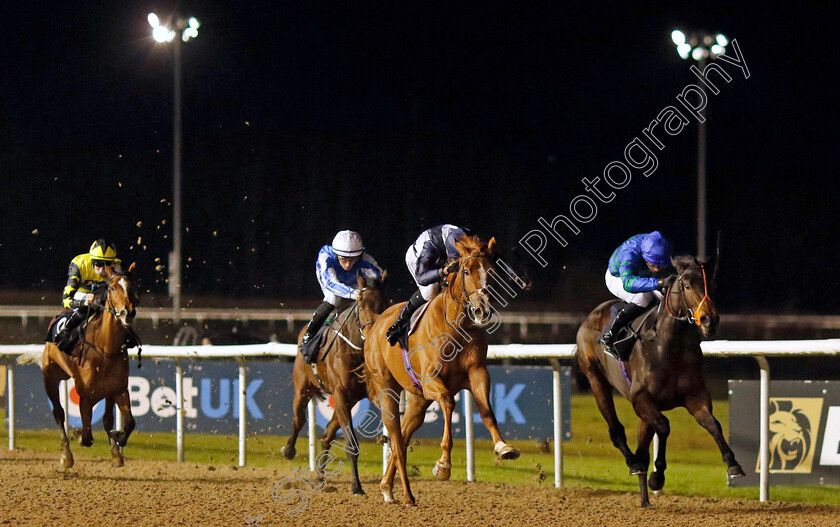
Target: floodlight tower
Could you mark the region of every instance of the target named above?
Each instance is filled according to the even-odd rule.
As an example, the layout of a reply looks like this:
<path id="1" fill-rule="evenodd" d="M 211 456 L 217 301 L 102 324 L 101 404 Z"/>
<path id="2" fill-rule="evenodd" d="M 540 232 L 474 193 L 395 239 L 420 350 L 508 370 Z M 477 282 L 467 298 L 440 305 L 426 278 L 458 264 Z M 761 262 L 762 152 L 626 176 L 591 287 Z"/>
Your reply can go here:
<path id="1" fill-rule="evenodd" d="M 174 17 L 172 22 L 173 28 L 163 23 L 155 13 L 149 13 L 147 18 L 152 30 L 152 36 L 157 43 L 173 43 L 173 93 L 174 97 L 173 114 L 173 195 L 172 203 L 173 209 L 173 249 L 169 256 L 169 293 L 173 300 L 174 322 L 180 322 L 181 298 L 182 239 L 181 208 L 181 173 L 182 139 L 181 82 L 180 41 L 186 42 L 198 36 L 199 21 L 194 17 L 184 18 Z M 180 40 L 175 38 L 180 32 Z"/>
<path id="2" fill-rule="evenodd" d="M 703 32 L 697 32 L 686 34 L 679 30 L 674 30 L 671 34 L 672 41 L 676 44 L 678 53 L 682 59 L 692 58 L 698 62 L 700 72 L 704 71 L 707 58 L 713 58 L 725 54 L 725 49 L 729 40 L 721 33 L 714 35 Z M 702 259 L 706 258 L 707 219 L 706 214 L 706 137 L 705 108 L 700 112 L 703 119 L 698 125 L 697 209 L 697 256 Z M 705 98 L 705 86 L 700 82 L 700 88 Z"/>

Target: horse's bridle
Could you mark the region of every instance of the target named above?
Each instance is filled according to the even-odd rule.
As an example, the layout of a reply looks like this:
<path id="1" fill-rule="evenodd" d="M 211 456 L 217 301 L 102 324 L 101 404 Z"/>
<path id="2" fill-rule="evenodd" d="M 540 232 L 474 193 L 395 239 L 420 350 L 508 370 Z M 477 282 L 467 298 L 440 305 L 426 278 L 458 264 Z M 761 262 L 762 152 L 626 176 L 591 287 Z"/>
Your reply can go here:
<path id="1" fill-rule="evenodd" d="M 113 306 L 112 302 L 110 300 L 110 295 L 106 292 L 104 305 L 102 309 L 108 312 L 127 330 L 131 331 L 131 327 L 123 322 L 121 318 L 128 315 L 128 311 L 124 308 L 118 312 Z M 109 280 L 107 287 L 110 289 L 112 281 L 116 278 L 125 276 L 123 275 L 113 275 Z"/>
<path id="2" fill-rule="evenodd" d="M 465 265 L 459 265 L 459 271 L 463 296 L 467 299 L 463 302 L 459 301 L 452 292 L 452 284 L 454 280 L 447 285 L 448 296 L 457 304 L 462 307 L 466 307 L 467 315 L 473 323 L 478 323 L 473 317 L 474 307 L 471 298 L 475 295 L 481 295 L 485 288 L 481 287 L 477 288 L 470 292 L 467 292 L 463 274 L 465 270 Z M 488 259 L 488 256 L 484 254 L 474 254 L 463 257 L 463 259 L 480 258 Z"/>
<path id="3" fill-rule="evenodd" d="M 708 294 L 708 287 L 704 265 L 700 264 L 704 282 L 704 297 L 693 311 L 689 306 L 685 293 L 685 286 L 683 282 L 683 277 L 689 270 L 688 268 L 678 276 L 677 280 L 680 284 L 680 291 L 672 291 L 673 285 L 669 286 L 665 300 L 666 308 L 670 317 L 679 321 L 684 321 L 701 326 L 701 321 L 695 315 L 708 300 L 711 300 Z M 670 304 L 670 298 L 672 294 L 681 294 L 687 314 L 686 316 L 677 316 L 671 311 Z"/>

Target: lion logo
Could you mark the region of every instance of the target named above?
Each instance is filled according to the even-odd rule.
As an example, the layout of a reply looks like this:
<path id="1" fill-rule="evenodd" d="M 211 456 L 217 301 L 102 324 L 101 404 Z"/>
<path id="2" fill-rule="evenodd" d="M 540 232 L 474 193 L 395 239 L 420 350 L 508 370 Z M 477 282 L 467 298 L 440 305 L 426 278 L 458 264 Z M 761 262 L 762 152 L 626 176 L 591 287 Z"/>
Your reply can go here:
<path id="1" fill-rule="evenodd" d="M 771 398 L 769 409 L 769 431 L 771 435 L 769 442 L 770 471 L 780 473 L 810 473 L 813 459 L 815 446 L 812 431 L 818 429 L 823 401 L 819 398 Z"/>

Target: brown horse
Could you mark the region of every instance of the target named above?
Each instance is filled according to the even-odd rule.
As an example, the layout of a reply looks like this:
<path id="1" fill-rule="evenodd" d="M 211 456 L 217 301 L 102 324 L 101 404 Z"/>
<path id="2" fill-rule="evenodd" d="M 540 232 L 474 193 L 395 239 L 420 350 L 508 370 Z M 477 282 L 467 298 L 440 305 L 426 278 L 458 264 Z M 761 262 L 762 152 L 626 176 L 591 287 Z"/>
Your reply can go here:
<path id="1" fill-rule="evenodd" d="M 639 475 L 642 507 L 649 506 L 647 486 L 656 492 L 664 486 L 666 463 L 666 444 L 670 429 L 669 421 L 661 412 L 682 406 L 712 435 L 728 468 L 728 477 L 745 476 L 723 435 L 720 424 L 712 414 L 712 403 L 702 372 L 701 340 L 714 334 L 720 318 L 711 299 L 704 265 L 691 255 L 671 259 L 679 278 L 668 290 L 658 309 L 645 319 L 638 332 L 642 336 L 635 343 L 626 364 L 629 381 L 616 371 L 621 367 L 612 356 L 607 357 L 598 341 L 599 335 L 609 322 L 610 306 L 617 301 L 603 302 L 588 316 L 577 332 L 577 363 L 590 383 L 600 411 L 608 423 L 611 440 L 624 456 L 631 475 Z M 624 427 L 617 418 L 612 393 L 613 386 L 628 399 L 639 417 L 638 442 L 635 454 L 628 447 Z M 659 449 L 654 463 L 655 469 L 646 484 L 645 480 L 650 461 L 649 446 L 655 432 L 659 438 Z"/>
<path id="2" fill-rule="evenodd" d="M 103 424 L 111 445 L 112 465 L 120 468 L 124 463 L 122 450 L 135 426 L 128 389 L 129 360 L 126 348 L 137 340 L 131 327 L 139 298 L 131 273 L 135 267 L 132 263 L 126 273 L 106 267 L 107 288 L 102 309 L 87 322 L 81 338 L 75 345 L 70 356 L 60 351 L 54 343 L 47 342 L 41 360 L 45 389 L 53 407 L 53 414 L 61 434 L 61 462 L 64 467 L 72 467 L 74 462 L 64 424 L 65 415 L 59 396 L 59 382 L 72 377 L 75 382 L 75 389 L 79 396 L 79 408 L 83 427 L 74 431 L 80 444 L 87 447 L 92 445 L 91 421 L 93 406 L 102 399 L 106 400 L 103 418 Z M 114 430 L 114 404 L 120 408 L 124 422 L 124 431 Z"/>
<path id="3" fill-rule="evenodd" d="M 393 487 L 395 474 L 398 469 L 404 493 L 403 505 L 415 505 L 406 474 L 406 450 L 411 436 L 422 424 L 426 410 L 433 400 L 438 402 L 444 414 L 444 431 L 441 444 L 442 454 L 432 471 L 438 479 L 448 480 L 451 469 L 452 429 L 451 424 L 455 393 L 468 388 L 473 394 L 481 416 L 494 441 L 496 454 L 503 459 L 517 459 L 520 453 L 502 440 L 489 400 L 490 380 L 486 365 L 487 344 L 485 329 L 492 322 L 499 323 L 499 317 L 493 310 L 488 292 L 488 275 L 493 269 L 492 258 L 495 238 L 485 244 L 476 237 L 465 237 L 455 244 L 460 254 L 458 271 L 447 276 L 445 290 L 433 298 L 415 330 L 408 338 L 410 352 L 407 358 L 412 374 L 406 369 L 400 346 L 390 346 L 384 334 L 398 316 L 402 304 L 393 306 L 384 312 L 372 326 L 365 344 L 365 375 L 369 397 L 380 409 L 390 437 L 392 451 L 388 466 L 380 485 L 386 502 L 394 502 Z M 402 388 L 407 392 L 406 408 L 401 426 L 399 414 L 399 392 Z"/>
<path id="4" fill-rule="evenodd" d="M 317 379 L 310 364 L 305 363 L 299 348 L 294 364 L 293 377 L 295 389 L 293 430 L 286 445 L 280 450 L 286 459 L 294 459 L 296 452 L 295 445 L 297 437 L 306 420 L 306 407 L 311 398 L 321 393 L 333 394 L 335 411 L 321 438 L 322 450 L 328 451 L 340 425 L 352 446 L 345 451 L 352 466 L 352 490 L 354 494 L 364 495 L 358 476 L 358 444 L 352 424 L 351 411 L 355 404 L 368 395 L 359 371 L 364 360 L 363 346 L 368 329 L 378 316 L 388 305 L 384 295 L 383 284 L 386 277 L 383 273 L 382 279 L 368 279 L 358 276 L 359 299 L 351 306 L 339 313 L 333 318 L 324 343 L 318 352 L 319 357 L 326 352 L 326 356 L 317 362 L 318 377 Z M 306 328 L 298 336 L 299 346 Z"/>

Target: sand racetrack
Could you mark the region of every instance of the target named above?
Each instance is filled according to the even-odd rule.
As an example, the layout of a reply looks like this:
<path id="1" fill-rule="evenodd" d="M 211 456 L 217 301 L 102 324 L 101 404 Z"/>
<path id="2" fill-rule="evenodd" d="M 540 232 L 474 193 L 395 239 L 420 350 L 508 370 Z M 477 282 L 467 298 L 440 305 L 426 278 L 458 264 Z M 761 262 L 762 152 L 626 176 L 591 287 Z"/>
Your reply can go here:
<path id="1" fill-rule="evenodd" d="M 636 494 L 573 488 L 555 489 L 548 483 L 532 486 L 412 479 L 412 487 L 419 506 L 411 509 L 383 503 L 376 480 L 362 479 L 368 496 L 352 496 L 346 476 L 327 481 L 326 489 L 316 493 L 297 481 L 295 487 L 306 490 L 309 502 L 294 518 L 287 515 L 294 504 L 272 501 L 272 487 L 286 475 L 294 481 L 294 474 L 263 468 L 197 465 L 127 459 L 125 468 L 113 469 L 107 460 L 88 458 L 77 454 L 76 466 L 66 471 L 58 465 L 57 455 L 26 451 L 4 452 L 0 453 L 0 487 L 5 502 L 0 507 L 0 525 L 234 525 L 285 525 L 482 525 L 647 526 L 837 526 L 840 522 L 840 507 L 773 502 L 763 504 L 752 500 L 652 495 L 652 508 L 640 510 Z M 290 489 L 278 490 L 277 497 L 289 494 Z"/>

